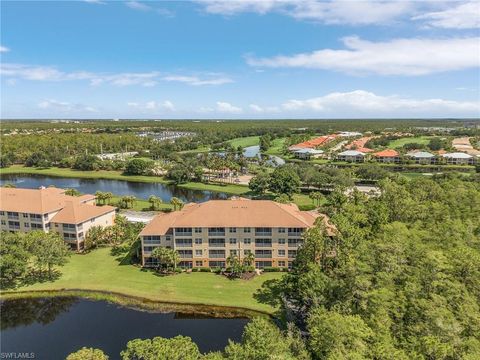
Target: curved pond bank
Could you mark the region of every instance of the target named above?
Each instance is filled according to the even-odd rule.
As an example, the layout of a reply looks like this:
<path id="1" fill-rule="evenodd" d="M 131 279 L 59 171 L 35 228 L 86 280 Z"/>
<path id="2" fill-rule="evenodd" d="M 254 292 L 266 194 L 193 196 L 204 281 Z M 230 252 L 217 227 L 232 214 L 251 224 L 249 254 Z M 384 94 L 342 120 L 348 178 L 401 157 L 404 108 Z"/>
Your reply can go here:
<path id="1" fill-rule="evenodd" d="M 247 317 L 226 318 L 210 316 L 192 311 L 163 311 L 122 306 L 109 302 L 64 295 L 64 296 L 29 297 L 2 299 L 0 303 L 1 319 L 1 336 L 2 352 L 33 353 L 36 359 L 63 359 L 70 353 L 84 346 L 103 349 L 112 359 L 119 359 L 121 350 L 125 348 L 128 341 L 137 338 L 151 338 L 158 336 L 170 338 L 179 335 L 190 336 L 203 353 L 222 349 L 227 345 L 229 339 L 239 342 L 244 327 L 248 321 Z"/>
<path id="2" fill-rule="evenodd" d="M 94 194 L 96 191 L 111 192 L 116 195 L 131 195 L 141 199 L 146 199 L 151 195 L 155 195 L 159 197 L 165 202 L 169 202 L 172 197 L 176 197 L 185 202 L 201 202 L 216 199 L 225 199 L 229 197 L 228 193 L 203 190 L 192 190 L 179 187 L 174 185 L 162 183 L 148 183 L 125 180 L 95 179 L 77 178 L 51 176 L 31 174 L 26 175 L 4 174 L 0 174 L 0 186 L 9 183 L 13 184 L 18 188 L 38 188 L 42 186 L 48 187 L 52 185 L 59 188 L 72 188 L 84 193 Z"/>

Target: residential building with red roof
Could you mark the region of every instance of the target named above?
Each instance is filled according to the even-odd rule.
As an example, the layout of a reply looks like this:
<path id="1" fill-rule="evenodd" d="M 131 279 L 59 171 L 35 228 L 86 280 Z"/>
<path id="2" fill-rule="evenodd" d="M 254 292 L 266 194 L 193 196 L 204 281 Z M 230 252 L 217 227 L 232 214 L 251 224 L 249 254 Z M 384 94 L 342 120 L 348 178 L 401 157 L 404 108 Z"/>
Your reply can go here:
<path id="1" fill-rule="evenodd" d="M 328 222 L 327 216 L 314 211 L 300 211 L 295 204 L 283 204 L 272 201 L 237 198 L 228 200 L 213 200 L 202 203 L 187 204 L 182 210 L 169 213 L 160 213 L 140 233 L 142 244 L 142 264 L 147 267 L 157 265 L 156 259 L 151 256 L 152 251 L 158 246 L 173 248 L 179 253 L 181 260 L 180 266 L 188 268 L 197 267 L 225 267 L 227 257 L 234 255 L 242 259 L 250 253 L 255 256 L 255 268 L 274 267 L 289 267 L 296 256 L 298 247 L 302 241 L 302 233 L 313 226 L 316 220 L 320 218 L 324 222 L 328 236 L 335 236 L 335 227 Z"/>
<path id="2" fill-rule="evenodd" d="M 0 230 L 13 232 L 18 231 L 27 232 L 35 230 L 54 231 L 60 233 L 64 240 L 75 250 L 82 250 L 84 246 L 85 235 L 92 226 L 113 226 L 117 208 L 110 206 L 95 206 L 95 195 L 83 195 L 78 197 L 66 195 L 64 189 L 52 188 L 30 189 L 21 189 L 0 187 Z"/>
<path id="3" fill-rule="evenodd" d="M 373 158 L 378 162 L 389 163 L 400 163 L 401 157 L 400 159 L 400 155 L 396 150 L 390 149 L 387 149 L 380 151 L 372 154 Z"/>

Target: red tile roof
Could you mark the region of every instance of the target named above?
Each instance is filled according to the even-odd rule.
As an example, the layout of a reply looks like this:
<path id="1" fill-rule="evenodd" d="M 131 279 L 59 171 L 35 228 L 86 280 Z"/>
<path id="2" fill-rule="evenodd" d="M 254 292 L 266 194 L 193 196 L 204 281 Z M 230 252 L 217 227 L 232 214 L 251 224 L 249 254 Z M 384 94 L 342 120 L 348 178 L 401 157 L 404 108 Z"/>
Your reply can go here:
<path id="1" fill-rule="evenodd" d="M 378 157 L 394 157 L 399 156 L 399 153 L 396 151 L 392 149 L 385 149 L 387 150 L 380 151 L 373 154 L 373 156 Z"/>

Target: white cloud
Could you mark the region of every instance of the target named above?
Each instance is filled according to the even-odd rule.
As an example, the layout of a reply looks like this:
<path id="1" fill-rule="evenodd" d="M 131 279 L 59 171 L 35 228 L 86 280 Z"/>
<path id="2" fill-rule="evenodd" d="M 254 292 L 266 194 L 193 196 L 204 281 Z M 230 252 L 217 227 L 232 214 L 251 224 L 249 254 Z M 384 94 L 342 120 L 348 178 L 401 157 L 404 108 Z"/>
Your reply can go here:
<path id="1" fill-rule="evenodd" d="M 255 112 L 262 112 L 265 110 L 260 106 L 255 104 L 251 104 L 250 103 L 249 108 Z"/>
<path id="2" fill-rule="evenodd" d="M 54 111 L 64 113 L 69 113 L 74 112 L 78 114 L 79 112 L 94 113 L 99 111 L 93 107 L 81 104 L 73 104 L 68 102 L 60 101 L 53 99 L 48 99 L 40 102 L 37 105 L 39 109 Z"/>
<path id="3" fill-rule="evenodd" d="M 180 82 L 195 86 L 210 85 L 220 85 L 233 82 L 233 80 L 227 77 L 222 76 L 218 77 L 208 78 L 202 79 L 196 76 L 169 75 L 162 78 L 166 81 Z"/>
<path id="4" fill-rule="evenodd" d="M 150 101 L 148 101 L 144 103 L 134 102 L 128 102 L 127 104 L 129 107 L 136 108 L 136 109 L 148 112 L 149 111 L 175 111 L 175 107 L 173 103 L 170 100 L 166 100 L 162 102 Z"/>
<path id="5" fill-rule="evenodd" d="M 412 20 L 425 20 L 425 25 L 432 27 L 436 27 L 450 29 L 459 29 L 480 28 L 480 3 L 477 1 L 472 1 L 465 3 L 461 3 L 458 6 L 414 16 Z"/>
<path id="6" fill-rule="evenodd" d="M 283 14 L 298 19 L 316 21 L 328 24 L 350 24 L 355 25 L 378 24 L 384 24 L 394 21 L 404 15 L 412 12 L 416 6 L 415 2 L 407 1 L 384 1 L 380 0 L 350 1 L 322 1 L 312 0 L 308 1 L 288 0 L 213 0 L 199 0 L 207 13 L 225 15 L 229 16 L 245 12 L 261 14 L 262 15 L 271 12 Z"/>
<path id="7" fill-rule="evenodd" d="M 106 4 L 106 2 L 101 0 L 84 0 L 84 2 L 93 4 L 97 4 L 102 5 Z"/>
<path id="8" fill-rule="evenodd" d="M 128 7 L 132 9 L 141 11 L 148 12 L 152 11 L 158 13 L 158 14 L 166 17 L 170 17 L 175 16 L 173 12 L 165 8 L 161 8 L 153 7 L 144 3 L 137 1 L 128 1 L 124 4 Z"/>
<path id="9" fill-rule="evenodd" d="M 151 8 L 150 6 L 145 4 L 138 1 L 128 1 L 124 3 L 126 4 L 125 5 L 130 8 L 136 10 L 144 11 L 148 11 L 152 10 L 152 6 Z"/>
<path id="10" fill-rule="evenodd" d="M 279 108 L 275 106 L 265 106 L 265 107 L 257 105 L 258 104 L 250 104 L 249 107 L 250 110 L 256 113 L 275 113 L 279 111 Z"/>
<path id="11" fill-rule="evenodd" d="M 108 84 L 116 86 L 125 86 L 138 85 L 148 87 L 156 86 L 159 81 L 176 81 L 195 86 L 210 85 L 220 85 L 233 82 L 233 80 L 225 76 L 216 74 L 206 73 L 205 78 L 201 78 L 197 76 L 190 76 L 178 75 L 166 76 L 160 72 L 154 71 L 139 73 L 134 72 L 113 74 L 95 73 L 83 71 L 69 72 L 65 72 L 51 66 L 42 66 L 2 63 L 0 66 L 0 76 L 12 79 L 20 79 L 34 81 L 60 81 L 83 80 L 89 81 L 92 86 L 98 86 L 104 84 Z"/>
<path id="12" fill-rule="evenodd" d="M 0 53 L 9 52 L 10 50 L 8 47 L 2 46 L 0 44 Z"/>
<path id="13" fill-rule="evenodd" d="M 480 102 L 463 102 L 440 99 L 426 99 L 422 100 L 399 97 L 400 96 L 383 96 L 362 90 L 356 90 L 351 92 L 337 92 L 328 94 L 324 96 L 302 100 L 294 99 L 288 101 L 282 104 L 282 108 L 287 111 L 302 113 L 306 112 L 316 114 L 332 114 L 352 116 L 380 116 L 384 115 L 393 117 L 397 116 L 401 117 L 422 115 L 425 116 L 442 115 L 445 117 L 451 115 L 459 116 L 476 114 L 476 116 L 480 115 Z"/>
<path id="14" fill-rule="evenodd" d="M 247 57 L 247 63 L 252 66 L 269 67 L 291 67 L 332 70 L 355 74 L 404 75 L 422 75 L 440 72 L 466 69 L 479 67 L 478 55 L 480 51 L 480 38 L 474 37 L 443 39 L 395 39 L 384 42 L 373 42 L 360 39 L 356 35 L 342 39 L 346 49 L 337 50 L 331 49 L 323 49 L 308 53 L 302 53 L 290 56 L 277 56 L 269 58 L 263 58 Z"/>
<path id="15" fill-rule="evenodd" d="M 242 108 L 235 106 L 227 102 L 222 102 L 218 101 L 220 102 L 216 102 L 216 111 L 222 113 L 232 113 L 230 114 L 240 113 L 242 112 Z"/>

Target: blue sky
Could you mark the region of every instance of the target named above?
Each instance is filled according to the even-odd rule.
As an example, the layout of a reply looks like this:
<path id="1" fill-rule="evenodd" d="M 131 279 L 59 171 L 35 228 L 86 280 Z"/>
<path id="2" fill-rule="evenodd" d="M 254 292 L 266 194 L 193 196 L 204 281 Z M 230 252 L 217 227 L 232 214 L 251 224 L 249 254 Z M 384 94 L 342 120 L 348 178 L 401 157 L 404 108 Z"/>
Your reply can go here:
<path id="1" fill-rule="evenodd" d="M 479 1 L 425 2 L 395 1 L 197 1 L 191 2 L 90 1 L 1 1 L 1 116 L 5 118 L 262 118 L 480 117 L 479 33 L 480 25 L 480 5 Z"/>

